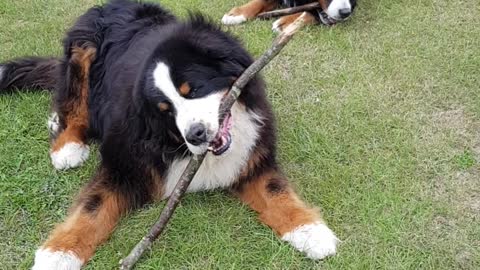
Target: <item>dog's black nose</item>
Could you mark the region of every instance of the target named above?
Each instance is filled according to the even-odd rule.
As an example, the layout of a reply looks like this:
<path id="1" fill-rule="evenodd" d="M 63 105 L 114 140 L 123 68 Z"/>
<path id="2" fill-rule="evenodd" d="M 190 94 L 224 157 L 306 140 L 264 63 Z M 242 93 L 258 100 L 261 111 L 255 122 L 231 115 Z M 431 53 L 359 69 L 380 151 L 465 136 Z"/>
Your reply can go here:
<path id="1" fill-rule="evenodd" d="M 351 9 L 349 8 L 343 8 L 339 10 L 339 14 L 342 19 L 349 17 L 351 14 Z"/>
<path id="2" fill-rule="evenodd" d="M 207 141 L 207 135 L 206 128 L 203 124 L 197 123 L 191 126 L 186 135 L 186 138 L 187 142 L 195 146 L 197 146 Z"/>

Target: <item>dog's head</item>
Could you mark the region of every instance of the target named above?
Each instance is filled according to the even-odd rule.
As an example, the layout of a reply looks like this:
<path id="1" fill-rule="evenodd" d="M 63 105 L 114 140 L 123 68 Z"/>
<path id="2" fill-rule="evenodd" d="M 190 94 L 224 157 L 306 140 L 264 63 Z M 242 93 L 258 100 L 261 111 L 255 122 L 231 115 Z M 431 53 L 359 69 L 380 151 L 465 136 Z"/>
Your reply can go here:
<path id="1" fill-rule="evenodd" d="M 323 11 L 320 15 L 320 19 L 324 24 L 329 25 L 334 24 L 337 22 L 345 20 L 349 18 L 353 12 L 356 6 L 356 0 L 320 0 L 320 2 L 324 7 Z"/>
<path id="2" fill-rule="evenodd" d="M 145 97 L 166 117 L 173 117 L 179 132 L 191 152 L 195 154 L 201 154 L 208 150 L 217 155 L 221 155 L 229 149 L 231 141 L 230 129 L 233 123 L 231 115 L 227 116 L 223 122 L 219 124 L 220 106 L 223 98 L 234 81 L 252 61 L 247 52 L 240 46 L 239 42 L 199 16 L 191 18 L 189 22 L 170 26 L 152 57 L 146 71 L 146 82 L 143 91 Z"/>

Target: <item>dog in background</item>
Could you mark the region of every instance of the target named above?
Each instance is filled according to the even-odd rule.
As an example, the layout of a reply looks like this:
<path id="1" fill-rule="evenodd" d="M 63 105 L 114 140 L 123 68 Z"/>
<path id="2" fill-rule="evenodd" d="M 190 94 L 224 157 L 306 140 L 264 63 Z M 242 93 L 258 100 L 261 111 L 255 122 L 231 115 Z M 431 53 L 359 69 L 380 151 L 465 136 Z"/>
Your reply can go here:
<path id="1" fill-rule="evenodd" d="M 64 54 L 57 58 L 25 58 L 0 64 L 0 93 L 22 88 L 52 90 L 54 97 L 51 117 L 48 121 L 52 141 L 50 155 L 53 166 L 60 170 L 78 167 L 88 158 L 90 141 L 97 141 L 100 145 L 101 162 L 96 172 L 78 195 L 65 221 L 57 226 L 35 254 L 34 270 L 79 270 L 94 254 L 97 246 L 107 240 L 121 217 L 147 203 L 164 199 L 170 196 L 191 155 L 209 152 L 189 187 L 190 192 L 220 188 L 227 189 L 259 214 L 259 219 L 274 230 L 280 238 L 313 259 L 319 259 L 336 254 L 338 239 L 322 219 L 318 210 L 307 205 L 298 196 L 281 170 L 276 158 L 276 133 L 272 111 L 266 95 L 263 80 L 258 76 L 250 81 L 223 122 L 219 124 L 219 107 L 226 92 L 253 60 L 238 40 L 201 16 L 194 14 L 183 22 L 158 5 L 122 0 L 115 0 L 104 5 L 92 8 L 79 18 L 67 34 L 63 44 Z"/>
<path id="2" fill-rule="evenodd" d="M 356 0 L 249 0 L 251 1 L 242 6 L 233 8 L 232 10 L 223 16 L 222 23 L 229 25 L 239 24 L 251 19 L 254 19 L 259 13 L 270 11 L 282 6 L 287 7 L 293 7 L 307 4 L 319 1 L 321 8 L 317 10 L 309 11 L 306 19 L 306 23 L 309 24 L 321 23 L 325 25 L 332 25 L 338 22 L 343 21 L 350 17 L 356 5 Z M 295 21 L 302 13 L 297 13 L 291 15 L 283 16 L 274 22 L 272 29 L 277 32 L 283 31 L 287 26 Z"/>

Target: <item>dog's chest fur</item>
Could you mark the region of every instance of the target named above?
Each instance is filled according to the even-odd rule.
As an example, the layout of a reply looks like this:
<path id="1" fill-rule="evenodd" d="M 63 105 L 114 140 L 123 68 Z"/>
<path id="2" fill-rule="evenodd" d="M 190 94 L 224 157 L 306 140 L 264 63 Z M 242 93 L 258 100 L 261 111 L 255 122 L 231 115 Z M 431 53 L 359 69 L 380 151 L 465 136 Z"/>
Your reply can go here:
<path id="1" fill-rule="evenodd" d="M 257 140 L 262 119 L 261 116 L 252 112 L 247 112 L 242 105 L 235 104 L 232 109 L 232 113 L 233 125 L 231 130 L 232 142 L 229 150 L 221 156 L 215 156 L 209 152 L 200 168 L 189 186 L 188 191 L 190 192 L 220 188 L 225 188 L 231 186 L 237 179 L 241 171 L 245 166 L 249 159 Z M 189 158 L 177 159 L 172 162 L 166 174 L 166 179 L 164 186 L 164 191 L 162 198 L 169 197 L 183 172 L 189 162 Z"/>

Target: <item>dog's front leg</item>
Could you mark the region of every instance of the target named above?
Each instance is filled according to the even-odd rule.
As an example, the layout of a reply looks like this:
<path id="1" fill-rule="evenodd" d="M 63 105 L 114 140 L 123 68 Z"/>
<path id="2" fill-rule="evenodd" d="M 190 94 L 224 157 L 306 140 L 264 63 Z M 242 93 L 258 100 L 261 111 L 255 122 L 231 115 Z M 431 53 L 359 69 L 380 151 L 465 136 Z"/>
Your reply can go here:
<path id="1" fill-rule="evenodd" d="M 57 226 L 51 234 L 48 239 L 36 252 L 33 270 L 78 270 L 91 258 L 97 246 L 107 239 L 115 227 L 122 214 L 132 207 L 132 203 L 120 189 L 111 188 L 108 184 L 110 180 L 110 174 L 103 169 L 101 169 L 86 187 L 80 193 L 66 220 Z"/>
<path id="2" fill-rule="evenodd" d="M 259 217 L 261 221 L 273 229 L 283 240 L 288 242 L 298 250 L 304 252 L 309 257 L 313 259 L 321 259 L 335 254 L 338 242 L 339 241 L 335 235 L 327 226 L 320 216 L 319 211 L 309 207 L 298 197 L 290 186 L 288 182 L 279 172 L 273 170 L 255 177 L 248 179 L 236 187 L 234 191 L 243 202 L 259 213 Z"/>
<path id="3" fill-rule="evenodd" d="M 294 13 L 296 14 L 287 15 L 280 18 L 274 21 L 272 25 L 272 30 L 279 33 L 286 29 L 289 25 L 296 21 L 303 13 Z M 317 22 L 314 16 L 310 13 L 306 13 L 304 17 L 304 23 L 305 25 L 309 25 L 316 24 Z"/>
<path id="4" fill-rule="evenodd" d="M 251 19 L 255 18 L 259 13 L 269 11 L 275 9 L 277 5 L 277 1 L 273 0 L 252 0 L 243 6 L 235 7 L 222 17 L 222 23 L 228 25 L 239 24 Z"/>
<path id="5" fill-rule="evenodd" d="M 56 91 L 56 96 L 54 99 L 54 111 L 49 119 L 48 124 L 52 137 L 52 141 L 50 155 L 52 163 L 57 170 L 77 167 L 84 163 L 89 154 L 89 150 L 87 132 L 89 125 L 88 99 L 89 93 L 89 77 L 91 65 L 95 59 L 96 51 L 94 44 L 82 41 L 83 45 L 76 45 L 71 50 L 71 55 L 62 71 L 61 81 L 58 85 Z"/>

